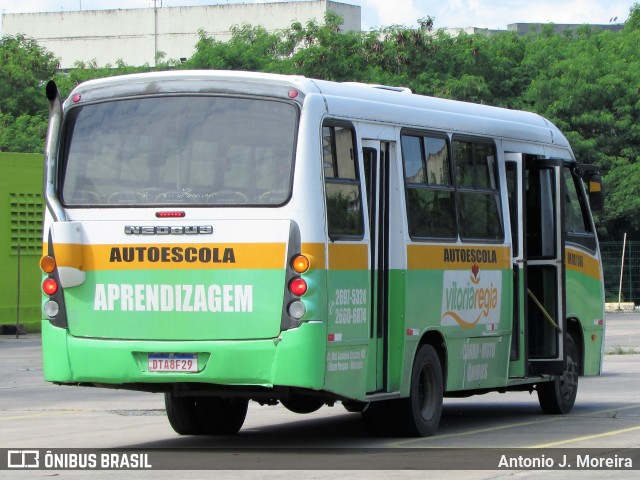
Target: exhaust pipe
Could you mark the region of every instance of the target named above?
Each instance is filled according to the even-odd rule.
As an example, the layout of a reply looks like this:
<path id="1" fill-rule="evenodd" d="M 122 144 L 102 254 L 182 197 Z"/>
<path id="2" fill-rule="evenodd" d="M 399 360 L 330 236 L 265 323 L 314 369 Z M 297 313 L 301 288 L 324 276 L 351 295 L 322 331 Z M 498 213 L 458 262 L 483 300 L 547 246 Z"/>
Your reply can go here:
<path id="1" fill-rule="evenodd" d="M 66 216 L 62 206 L 56 196 L 55 189 L 57 185 L 58 156 L 59 144 L 59 138 L 62 122 L 62 101 L 59 91 L 55 82 L 51 80 L 46 84 L 46 95 L 49 102 L 49 120 L 46 139 L 45 150 L 45 166 L 44 193 L 46 205 L 53 217 L 54 221 L 66 221 Z"/>

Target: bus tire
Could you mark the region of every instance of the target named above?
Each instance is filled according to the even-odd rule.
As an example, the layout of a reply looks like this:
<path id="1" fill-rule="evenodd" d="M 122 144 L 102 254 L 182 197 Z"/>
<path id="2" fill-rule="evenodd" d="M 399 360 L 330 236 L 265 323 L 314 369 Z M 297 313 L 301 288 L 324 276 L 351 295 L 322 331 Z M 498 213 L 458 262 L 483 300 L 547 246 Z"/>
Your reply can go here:
<path id="1" fill-rule="evenodd" d="M 195 397 L 180 397 L 176 396 L 172 393 L 167 392 L 165 395 L 165 404 L 167 416 L 170 424 L 176 433 L 183 435 L 197 435 L 202 433 L 196 407 Z"/>
<path id="2" fill-rule="evenodd" d="M 241 429 L 246 417 L 248 406 L 248 399 L 234 398 L 204 397 L 200 397 L 196 399 L 196 411 L 202 433 L 206 435 L 234 435 Z"/>
<path id="3" fill-rule="evenodd" d="M 402 436 L 431 436 L 437 431 L 442 411 L 444 384 L 440 359 L 436 351 L 431 345 L 425 344 L 419 350 L 415 358 L 412 371 L 410 390 L 410 396 L 399 400 L 400 405 L 397 411 L 397 433 Z"/>
<path id="4" fill-rule="evenodd" d="M 567 353 L 567 366 L 562 375 L 556 377 L 553 381 L 539 384 L 537 386 L 537 391 L 539 403 L 542 409 L 545 414 L 566 414 L 570 412 L 574 405 L 577 393 L 580 367 L 580 361 L 579 354 L 572 336 L 568 334 L 566 343 Z"/>

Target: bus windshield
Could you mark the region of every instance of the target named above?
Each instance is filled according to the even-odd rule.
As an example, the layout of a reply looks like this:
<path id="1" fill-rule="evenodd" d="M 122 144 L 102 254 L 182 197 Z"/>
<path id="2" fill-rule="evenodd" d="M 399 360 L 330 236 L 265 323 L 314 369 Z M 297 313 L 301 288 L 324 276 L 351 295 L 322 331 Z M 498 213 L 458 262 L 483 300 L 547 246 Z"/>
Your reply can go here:
<path id="1" fill-rule="evenodd" d="M 170 205 L 279 205 L 285 203 L 290 196 L 295 141 L 298 118 L 296 105 L 280 101 L 233 97 L 192 95 L 188 96 L 154 96 L 96 103 L 70 109 L 66 121 L 63 149 L 63 175 L 60 194 L 62 203 L 68 207 Z"/>

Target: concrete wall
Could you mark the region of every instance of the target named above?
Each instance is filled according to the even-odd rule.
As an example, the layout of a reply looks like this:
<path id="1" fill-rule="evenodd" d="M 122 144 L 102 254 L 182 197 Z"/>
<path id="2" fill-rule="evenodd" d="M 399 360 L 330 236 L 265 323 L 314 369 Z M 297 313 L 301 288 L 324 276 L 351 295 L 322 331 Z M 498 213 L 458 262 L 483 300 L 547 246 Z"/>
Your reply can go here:
<path id="1" fill-rule="evenodd" d="M 88 62 L 95 61 L 98 66 L 113 65 L 120 60 L 131 66 L 154 65 L 156 51 L 165 53 L 164 60 L 188 58 L 194 53 L 200 28 L 208 35 L 223 41 L 230 39 L 230 28 L 235 25 L 249 24 L 263 26 L 269 31 L 287 28 L 296 20 L 303 24 L 312 19 L 322 22 L 326 12 L 335 12 L 344 18 L 343 31 L 361 30 L 361 8 L 357 6 L 323 0 L 317 1 L 244 4 L 229 4 L 194 7 L 173 7 L 134 9 L 57 12 L 45 13 L 3 14 L 3 35 L 24 34 L 35 39 L 39 44 L 59 57 L 61 68 L 73 68 L 77 61 Z"/>

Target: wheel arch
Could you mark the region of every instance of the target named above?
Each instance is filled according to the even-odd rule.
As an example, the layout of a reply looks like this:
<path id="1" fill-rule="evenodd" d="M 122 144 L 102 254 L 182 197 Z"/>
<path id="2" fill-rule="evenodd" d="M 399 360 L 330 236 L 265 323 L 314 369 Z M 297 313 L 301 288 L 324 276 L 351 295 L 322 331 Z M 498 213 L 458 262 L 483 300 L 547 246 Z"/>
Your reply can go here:
<path id="1" fill-rule="evenodd" d="M 567 326 L 567 333 L 572 336 L 577 349 L 578 350 L 579 360 L 578 364 L 579 368 L 579 375 L 582 376 L 584 375 L 584 333 L 582 325 L 578 318 L 574 317 L 569 317 L 566 324 Z"/>

